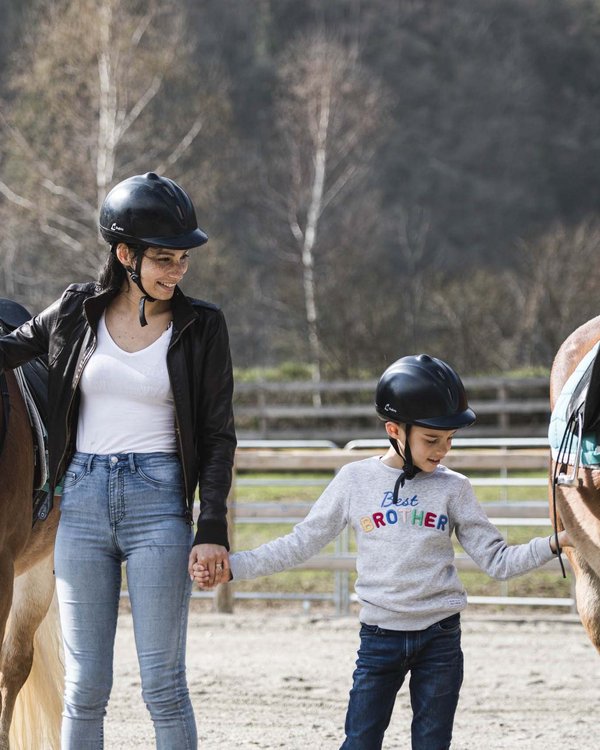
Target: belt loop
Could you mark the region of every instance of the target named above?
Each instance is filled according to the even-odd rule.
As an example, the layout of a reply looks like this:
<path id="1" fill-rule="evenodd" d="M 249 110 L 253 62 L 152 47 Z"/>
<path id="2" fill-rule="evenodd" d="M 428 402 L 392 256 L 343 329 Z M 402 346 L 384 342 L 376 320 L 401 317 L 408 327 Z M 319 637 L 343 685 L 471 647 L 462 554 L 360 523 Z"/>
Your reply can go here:
<path id="1" fill-rule="evenodd" d="M 88 475 L 91 472 L 94 458 L 95 458 L 95 454 L 89 454 L 87 464 L 87 471 Z"/>
<path id="2" fill-rule="evenodd" d="M 128 456 L 129 465 L 131 473 L 135 473 L 136 469 L 135 460 L 135 454 L 133 453 L 129 453 Z"/>

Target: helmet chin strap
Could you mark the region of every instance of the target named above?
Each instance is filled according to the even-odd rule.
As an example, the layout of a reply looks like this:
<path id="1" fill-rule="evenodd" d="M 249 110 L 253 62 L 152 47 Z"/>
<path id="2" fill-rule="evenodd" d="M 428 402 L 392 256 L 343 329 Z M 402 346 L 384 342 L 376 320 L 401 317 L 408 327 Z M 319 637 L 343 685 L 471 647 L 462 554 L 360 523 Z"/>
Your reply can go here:
<path id="1" fill-rule="evenodd" d="M 413 479 L 421 470 L 413 464 L 411 451 L 409 441 L 409 434 L 411 425 L 407 424 L 405 428 L 405 439 L 404 456 L 400 451 L 397 438 L 389 438 L 391 444 L 396 452 L 403 460 L 404 464 L 395 483 L 392 502 L 395 506 L 399 503 L 398 496 L 400 487 L 404 487 L 405 481 Z"/>
<path id="2" fill-rule="evenodd" d="M 126 266 L 125 269 L 129 274 L 132 282 L 136 284 L 141 291 L 143 296 L 140 299 L 138 311 L 140 326 L 143 327 L 147 325 L 147 320 L 145 314 L 145 302 L 155 302 L 156 300 L 147 293 L 142 284 L 141 279 L 141 267 L 143 255 L 143 251 L 136 254 L 136 266 L 134 270 L 131 266 Z"/>

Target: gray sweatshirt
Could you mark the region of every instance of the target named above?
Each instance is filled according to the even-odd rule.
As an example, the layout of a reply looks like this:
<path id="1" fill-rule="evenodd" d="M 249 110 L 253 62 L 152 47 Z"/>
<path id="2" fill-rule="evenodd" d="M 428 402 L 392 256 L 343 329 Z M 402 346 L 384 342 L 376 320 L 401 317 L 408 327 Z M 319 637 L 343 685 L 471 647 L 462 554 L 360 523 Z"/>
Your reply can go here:
<path id="1" fill-rule="evenodd" d="M 494 578 L 504 579 L 525 573 L 546 563 L 553 557 L 548 537 L 535 538 L 526 544 L 508 546 L 498 530 L 488 519 L 466 477 L 440 464 L 432 473 L 420 473 L 401 488 L 397 505 L 392 504 L 393 488 L 400 471 L 387 465 L 376 456 L 345 465 L 327 487 L 304 520 L 295 526 L 291 533 L 248 551 L 231 554 L 230 561 L 233 579 L 246 579 L 278 572 L 304 562 L 337 536 L 348 523 L 353 528 L 357 539 L 357 577 L 355 588 L 361 606 L 360 619 L 364 623 L 394 630 L 419 630 L 466 608 L 467 596 L 454 564 L 453 531 L 463 548 L 479 567 Z"/>

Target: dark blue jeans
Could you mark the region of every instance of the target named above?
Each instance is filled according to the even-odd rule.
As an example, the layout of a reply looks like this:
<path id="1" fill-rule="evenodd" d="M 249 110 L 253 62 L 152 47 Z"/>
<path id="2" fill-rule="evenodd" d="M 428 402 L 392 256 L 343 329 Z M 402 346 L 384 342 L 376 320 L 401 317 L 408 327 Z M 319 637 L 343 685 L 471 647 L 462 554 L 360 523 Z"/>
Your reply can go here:
<path id="1" fill-rule="evenodd" d="M 402 685 L 406 675 L 410 672 L 409 686 L 413 718 L 411 728 L 412 750 L 446 750 L 450 747 L 454 717 L 463 678 L 463 656 L 461 648 L 460 614 L 455 614 L 421 631 L 394 631 L 363 624 L 360 633 L 361 640 L 345 724 L 346 739 L 340 750 L 379 750 L 382 746 L 384 734 L 389 724 L 397 693 Z"/>

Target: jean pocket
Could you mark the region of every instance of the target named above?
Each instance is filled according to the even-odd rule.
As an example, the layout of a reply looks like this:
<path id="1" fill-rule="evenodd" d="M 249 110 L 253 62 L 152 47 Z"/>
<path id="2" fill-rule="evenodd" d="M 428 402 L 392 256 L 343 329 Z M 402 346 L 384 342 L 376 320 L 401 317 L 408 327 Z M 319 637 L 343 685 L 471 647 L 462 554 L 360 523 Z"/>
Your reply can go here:
<path id="1" fill-rule="evenodd" d="M 361 623 L 360 635 L 377 635 L 379 632 L 379 627 L 376 625 L 372 625 L 364 623 Z"/>
<path id="2" fill-rule="evenodd" d="M 460 630 L 461 621 L 459 612 L 456 614 L 448 617 L 436 623 L 436 628 L 443 632 L 454 632 Z"/>
<path id="3" fill-rule="evenodd" d="M 87 464 L 82 464 L 71 462 L 68 469 L 64 473 L 62 481 L 63 493 L 68 490 L 76 486 L 88 473 Z"/>
<path id="4" fill-rule="evenodd" d="M 158 489 L 167 489 L 175 491 L 182 491 L 183 487 L 183 480 L 181 466 L 177 459 L 167 460 L 157 460 L 145 461 L 143 465 L 136 465 L 136 472 L 143 481 L 152 487 Z"/>

